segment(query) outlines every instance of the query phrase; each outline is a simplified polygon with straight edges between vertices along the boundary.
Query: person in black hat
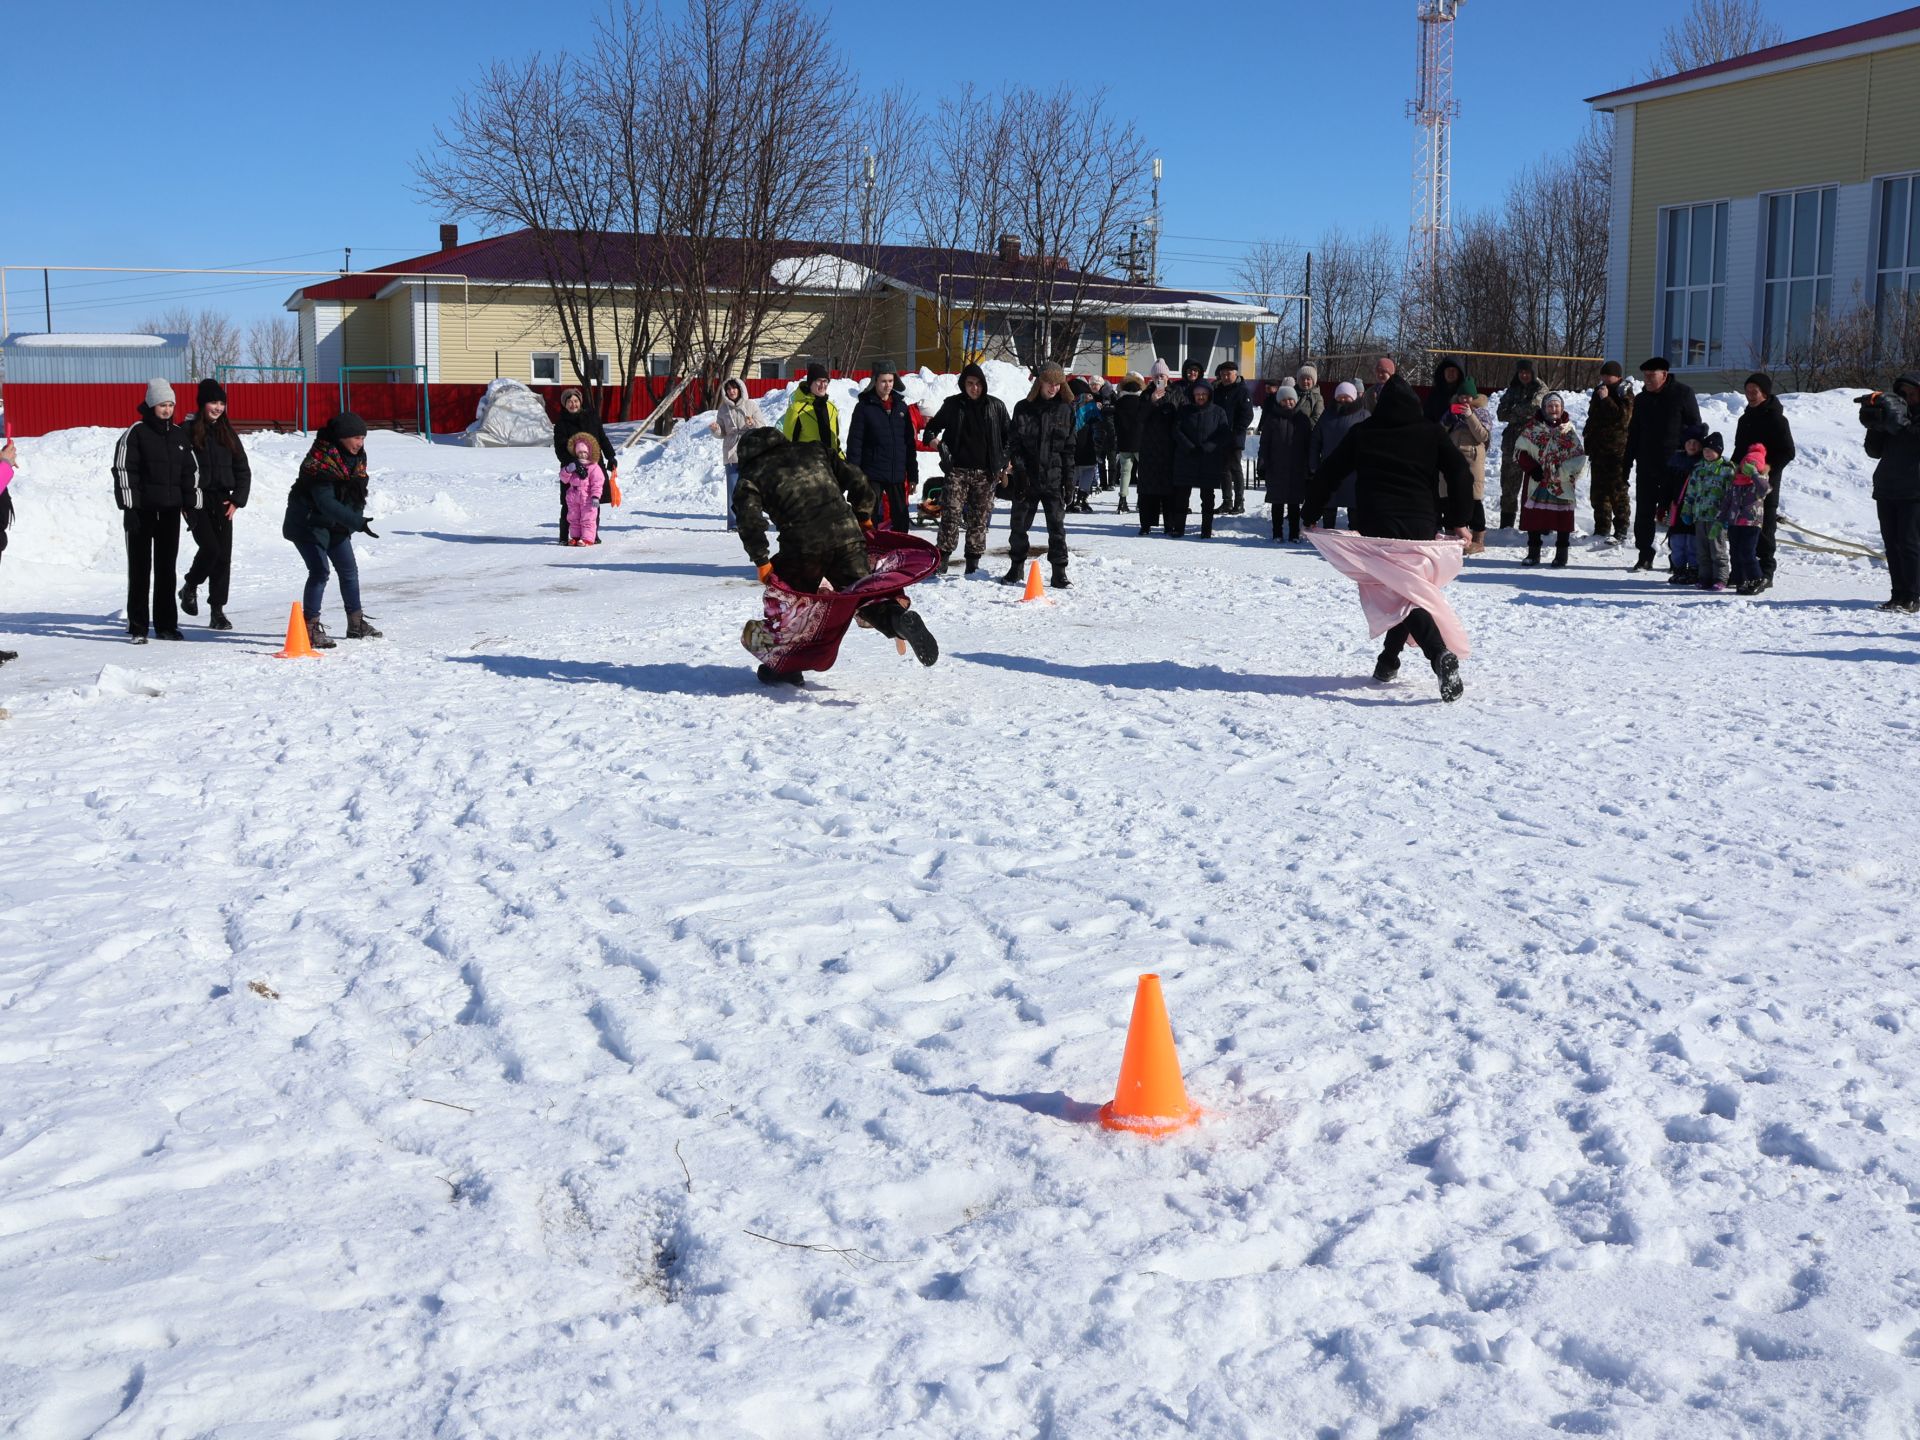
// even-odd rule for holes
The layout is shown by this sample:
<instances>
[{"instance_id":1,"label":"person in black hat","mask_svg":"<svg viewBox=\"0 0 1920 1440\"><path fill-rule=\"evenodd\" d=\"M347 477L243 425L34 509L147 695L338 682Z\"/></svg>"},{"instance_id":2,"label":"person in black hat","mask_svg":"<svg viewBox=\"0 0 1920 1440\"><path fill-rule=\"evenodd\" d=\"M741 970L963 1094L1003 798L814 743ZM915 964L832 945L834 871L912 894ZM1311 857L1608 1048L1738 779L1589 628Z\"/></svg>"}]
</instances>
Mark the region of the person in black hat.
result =
<instances>
[{"instance_id":1,"label":"person in black hat","mask_svg":"<svg viewBox=\"0 0 1920 1440\"><path fill-rule=\"evenodd\" d=\"M1701 420L1697 399L1691 387L1672 379L1667 359L1654 356L1641 364L1644 383L1630 419L1626 452L1634 477L1634 536L1638 552L1632 571L1652 571L1655 563L1657 527L1661 517L1667 514L1675 498L1669 483L1668 459L1682 445L1682 431Z\"/></svg>"},{"instance_id":2,"label":"person in black hat","mask_svg":"<svg viewBox=\"0 0 1920 1440\"><path fill-rule=\"evenodd\" d=\"M1231 433L1220 514L1245 514L1245 472L1243 458L1246 442L1255 414L1250 392L1234 361L1228 360L1216 365L1213 402L1226 416Z\"/></svg>"},{"instance_id":3,"label":"person in black hat","mask_svg":"<svg viewBox=\"0 0 1920 1440\"><path fill-rule=\"evenodd\" d=\"M1761 574L1756 594L1772 587L1776 566L1776 536L1780 495L1786 466L1796 455L1791 426L1775 393L1772 377L1762 371L1748 376L1743 387L1749 404L1736 423L1733 457L1742 458L1755 443L1764 447L1770 470L1758 545L1758 557Z\"/></svg>"},{"instance_id":4,"label":"person in black hat","mask_svg":"<svg viewBox=\"0 0 1920 1440\"><path fill-rule=\"evenodd\" d=\"M186 523L196 543L196 554L186 573L179 595L180 607L189 617L198 615L197 586L208 584L209 628L220 632L233 629L225 613L229 598L233 542L233 519L238 509L244 508L250 495L251 469L245 450L227 412L227 393L215 379L202 379L196 393L197 411L183 423L198 466L202 496L202 506L185 512Z\"/></svg>"},{"instance_id":5,"label":"person in black hat","mask_svg":"<svg viewBox=\"0 0 1920 1440\"><path fill-rule=\"evenodd\" d=\"M834 458L842 454L838 411L828 395L830 377L827 367L819 362L810 362L804 380L792 395L780 425L782 431L792 443L818 445Z\"/></svg>"},{"instance_id":6,"label":"person in black hat","mask_svg":"<svg viewBox=\"0 0 1920 1440\"><path fill-rule=\"evenodd\" d=\"M310 643L316 650L335 647L319 619L330 568L338 573L343 602L348 615L347 638L380 638L362 610L357 567L351 537L360 532L378 539L366 517L369 481L365 442L368 426L356 413L343 412L333 417L317 434L289 492L282 534L298 549L309 570L302 603Z\"/></svg>"}]
</instances>

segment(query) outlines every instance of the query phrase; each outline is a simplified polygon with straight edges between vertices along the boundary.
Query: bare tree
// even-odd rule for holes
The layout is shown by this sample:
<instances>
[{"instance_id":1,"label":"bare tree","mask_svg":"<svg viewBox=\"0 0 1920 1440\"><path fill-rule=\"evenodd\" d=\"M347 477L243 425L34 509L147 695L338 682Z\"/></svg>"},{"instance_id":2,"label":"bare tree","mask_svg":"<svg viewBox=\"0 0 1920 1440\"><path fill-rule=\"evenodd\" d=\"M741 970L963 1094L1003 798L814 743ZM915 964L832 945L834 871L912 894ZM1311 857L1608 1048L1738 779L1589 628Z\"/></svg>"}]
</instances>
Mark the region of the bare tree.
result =
<instances>
[{"instance_id":1,"label":"bare tree","mask_svg":"<svg viewBox=\"0 0 1920 1440\"><path fill-rule=\"evenodd\" d=\"M300 364L298 327L290 316L282 314L256 319L248 329L246 346L247 364L260 366L294 366Z\"/></svg>"},{"instance_id":2,"label":"bare tree","mask_svg":"<svg viewBox=\"0 0 1920 1440\"><path fill-rule=\"evenodd\" d=\"M1234 272L1238 287L1263 297L1305 293L1305 258L1309 251L1291 240L1259 240L1243 254ZM1256 373L1260 378L1272 380L1294 373L1297 365L1308 357L1304 306L1294 306L1298 321L1292 329L1283 325L1262 326L1258 329Z\"/></svg>"},{"instance_id":3,"label":"bare tree","mask_svg":"<svg viewBox=\"0 0 1920 1440\"><path fill-rule=\"evenodd\" d=\"M1354 234L1336 225L1324 231L1313 244L1315 326L1321 353L1331 359L1347 359L1392 348L1401 286L1403 246L1382 226Z\"/></svg>"},{"instance_id":4,"label":"bare tree","mask_svg":"<svg viewBox=\"0 0 1920 1440\"><path fill-rule=\"evenodd\" d=\"M1782 42L1786 37L1782 28L1767 18L1764 0L1692 0L1685 14L1666 28L1646 78L1658 79L1741 56Z\"/></svg>"},{"instance_id":5,"label":"bare tree","mask_svg":"<svg viewBox=\"0 0 1920 1440\"><path fill-rule=\"evenodd\" d=\"M829 196L824 239L832 273L820 278L833 280L837 293L828 301L819 336L830 361L851 369L870 353L871 336L893 294L873 277L881 258L881 247L892 240L906 210L911 180L922 171L916 113L906 93L896 86L860 104L849 127L849 176L845 186ZM911 369L915 357L905 356L902 362ZM805 276L800 283L810 286L813 277Z\"/></svg>"},{"instance_id":6,"label":"bare tree","mask_svg":"<svg viewBox=\"0 0 1920 1440\"><path fill-rule=\"evenodd\" d=\"M943 369L954 370L978 348L968 340L985 336L991 289L985 278L959 279L982 266L982 256L994 254L1006 229L1009 111L969 81L939 102L924 124L924 151L910 187L909 205L919 244L936 252L939 275L953 282L935 284L935 317Z\"/></svg>"},{"instance_id":7,"label":"bare tree","mask_svg":"<svg viewBox=\"0 0 1920 1440\"><path fill-rule=\"evenodd\" d=\"M140 324L136 333L149 334L185 334L187 338L187 370L195 378L211 378L219 366L241 363L242 341L240 330L228 316L209 308L194 312L183 306L176 306Z\"/></svg>"}]
</instances>

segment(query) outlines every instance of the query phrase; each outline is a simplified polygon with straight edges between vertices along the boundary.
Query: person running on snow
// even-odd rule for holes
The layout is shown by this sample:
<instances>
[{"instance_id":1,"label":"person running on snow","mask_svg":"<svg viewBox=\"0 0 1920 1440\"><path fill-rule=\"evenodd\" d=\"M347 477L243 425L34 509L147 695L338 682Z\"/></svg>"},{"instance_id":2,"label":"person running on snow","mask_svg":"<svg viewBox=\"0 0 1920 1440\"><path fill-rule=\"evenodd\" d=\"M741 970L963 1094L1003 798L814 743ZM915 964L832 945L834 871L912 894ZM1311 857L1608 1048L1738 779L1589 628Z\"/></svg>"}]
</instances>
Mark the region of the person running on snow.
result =
<instances>
[{"instance_id":1,"label":"person running on snow","mask_svg":"<svg viewBox=\"0 0 1920 1440\"><path fill-rule=\"evenodd\" d=\"M1037 508L1044 513L1048 534L1048 552L1054 589L1070 588L1067 572L1069 554L1064 529L1065 497L1071 488L1074 459L1073 407L1063 367L1051 362L1040 371L1027 398L1016 404L1011 422L1009 443L1013 500L1010 522L1010 568L1000 583L1011 585L1023 583L1023 569L1030 551L1029 530Z\"/></svg>"},{"instance_id":2,"label":"person running on snow","mask_svg":"<svg viewBox=\"0 0 1920 1440\"><path fill-rule=\"evenodd\" d=\"M837 592L847 591L874 572L866 538L873 533L874 495L869 481L858 469L814 444L792 444L780 430L764 428L750 432L740 443L741 480L735 494L739 538L764 585L774 579L801 596L815 595L824 579ZM933 665L940 654L934 637L903 595L891 595L858 609L857 618L887 637L907 643L923 665ZM756 672L762 683L799 685L804 681L802 669L777 669L763 662ZM768 521L778 529L779 550L769 554ZM891 543L925 547L925 541L902 539Z\"/></svg>"},{"instance_id":3,"label":"person running on snow","mask_svg":"<svg viewBox=\"0 0 1920 1440\"><path fill-rule=\"evenodd\" d=\"M947 483L938 539L941 572L949 566L965 520L965 574L975 573L985 552L996 488L1007 472L1010 421L1004 404L988 392L985 374L979 364L969 363L960 372L960 392L947 398L922 431L923 442L940 444Z\"/></svg>"},{"instance_id":4,"label":"person running on snow","mask_svg":"<svg viewBox=\"0 0 1920 1440\"><path fill-rule=\"evenodd\" d=\"M1439 425L1423 418L1419 397L1397 373L1383 381L1371 419L1349 430L1312 479L1307 513L1323 513L1341 477L1351 471L1355 477L1354 526L1362 537L1432 542L1443 527L1463 543L1471 538L1471 471L1465 459ZM1400 653L1409 637L1421 647L1438 679L1442 700L1455 701L1464 691L1456 655L1448 649L1432 613L1416 604L1404 618L1385 632L1382 652L1373 671L1375 681L1391 681L1400 669Z\"/></svg>"},{"instance_id":5,"label":"person running on snow","mask_svg":"<svg viewBox=\"0 0 1920 1440\"><path fill-rule=\"evenodd\" d=\"M180 608L190 617L198 614L196 587L203 582L209 585L210 629L227 632L233 629L224 611L229 599L235 512L246 505L250 495L251 469L245 450L227 412L227 394L216 380L202 379L196 392L198 411L184 423L200 474L203 497L202 508L185 512L186 523L196 542L196 553L179 590Z\"/></svg>"},{"instance_id":6,"label":"person running on snow","mask_svg":"<svg viewBox=\"0 0 1920 1440\"><path fill-rule=\"evenodd\" d=\"M591 433L581 430L572 437L572 459L562 468L560 478L566 493L567 515L571 546L588 546L597 543L598 504L605 482L599 449Z\"/></svg>"},{"instance_id":7,"label":"person running on snow","mask_svg":"<svg viewBox=\"0 0 1920 1440\"><path fill-rule=\"evenodd\" d=\"M573 460L572 440L576 434L585 433L593 438L598 449L605 477L603 489L596 502L596 529L592 544L600 543L597 534L598 505L614 501L617 490L618 450L611 444L598 414L584 407L582 391L576 387L570 387L561 394L561 412L554 425L554 453L559 464L564 467ZM561 488L561 505L558 543L564 546L570 544L567 492L563 481Z\"/></svg>"}]
</instances>

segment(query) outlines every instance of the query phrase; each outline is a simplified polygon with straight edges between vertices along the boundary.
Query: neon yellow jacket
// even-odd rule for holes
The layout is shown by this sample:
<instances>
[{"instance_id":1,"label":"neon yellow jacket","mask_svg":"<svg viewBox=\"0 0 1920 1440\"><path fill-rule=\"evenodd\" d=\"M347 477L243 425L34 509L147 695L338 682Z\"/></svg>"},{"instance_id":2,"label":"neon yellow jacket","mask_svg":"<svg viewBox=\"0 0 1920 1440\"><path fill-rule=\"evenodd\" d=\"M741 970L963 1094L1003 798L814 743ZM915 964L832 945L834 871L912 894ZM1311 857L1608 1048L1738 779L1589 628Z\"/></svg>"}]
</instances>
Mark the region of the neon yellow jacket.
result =
<instances>
[{"instance_id":1,"label":"neon yellow jacket","mask_svg":"<svg viewBox=\"0 0 1920 1440\"><path fill-rule=\"evenodd\" d=\"M821 436L813 395L802 384L793 395L782 419L781 428L789 440L798 444L820 444L832 454L841 454L840 422L837 410L830 398L823 398L830 433Z\"/></svg>"}]
</instances>

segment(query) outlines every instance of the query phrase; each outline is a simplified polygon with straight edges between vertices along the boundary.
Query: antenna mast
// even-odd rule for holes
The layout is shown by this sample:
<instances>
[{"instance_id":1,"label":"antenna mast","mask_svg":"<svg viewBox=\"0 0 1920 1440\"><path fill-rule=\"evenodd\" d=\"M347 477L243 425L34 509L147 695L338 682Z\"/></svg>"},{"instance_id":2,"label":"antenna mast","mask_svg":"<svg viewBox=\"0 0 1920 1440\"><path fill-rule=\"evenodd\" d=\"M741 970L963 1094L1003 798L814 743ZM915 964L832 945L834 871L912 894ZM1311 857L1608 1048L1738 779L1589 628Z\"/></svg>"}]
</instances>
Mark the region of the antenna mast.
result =
<instances>
[{"instance_id":1,"label":"antenna mast","mask_svg":"<svg viewBox=\"0 0 1920 1440\"><path fill-rule=\"evenodd\" d=\"M1413 179L1413 217L1409 237L1406 277L1416 328L1425 330L1451 235L1451 122L1460 111L1453 93L1454 23L1462 0L1418 0L1419 53L1415 99L1408 102L1407 113L1417 123Z\"/></svg>"}]
</instances>

